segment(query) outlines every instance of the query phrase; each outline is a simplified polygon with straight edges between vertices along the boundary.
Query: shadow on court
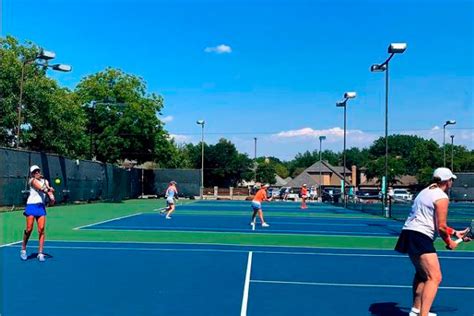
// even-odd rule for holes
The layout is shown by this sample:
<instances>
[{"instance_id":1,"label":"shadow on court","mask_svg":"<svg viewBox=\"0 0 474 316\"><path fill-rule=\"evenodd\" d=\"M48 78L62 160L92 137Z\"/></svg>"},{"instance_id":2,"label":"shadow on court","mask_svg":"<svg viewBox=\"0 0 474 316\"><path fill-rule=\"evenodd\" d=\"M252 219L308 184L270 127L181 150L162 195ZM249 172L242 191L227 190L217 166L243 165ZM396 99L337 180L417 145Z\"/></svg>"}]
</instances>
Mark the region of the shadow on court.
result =
<instances>
[{"instance_id":1,"label":"shadow on court","mask_svg":"<svg viewBox=\"0 0 474 316\"><path fill-rule=\"evenodd\" d=\"M372 304L369 308L369 312L371 312L371 315L384 316L408 316L409 314L408 312L404 311L399 307L398 308L398 303L392 302L385 302L381 303L376 303Z\"/></svg>"},{"instance_id":2,"label":"shadow on court","mask_svg":"<svg viewBox=\"0 0 474 316\"><path fill-rule=\"evenodd\" d=\"M34 260L32 259L36 260L37 258L38 253L31 253L31 254L27 256L27 260ZM43 253L46 259L50 259L54 257L53 256L49 254L45 253Z\"/></svg>"}]
</instances>

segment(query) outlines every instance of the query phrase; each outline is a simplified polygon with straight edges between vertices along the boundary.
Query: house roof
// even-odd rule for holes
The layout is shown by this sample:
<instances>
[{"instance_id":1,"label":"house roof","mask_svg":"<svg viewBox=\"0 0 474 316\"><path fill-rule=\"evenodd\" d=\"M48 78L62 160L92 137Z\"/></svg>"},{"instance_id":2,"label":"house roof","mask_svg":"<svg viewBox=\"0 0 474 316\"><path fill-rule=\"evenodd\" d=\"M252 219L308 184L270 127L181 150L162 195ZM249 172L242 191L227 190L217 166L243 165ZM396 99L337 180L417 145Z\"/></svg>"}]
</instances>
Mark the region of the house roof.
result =
<instances>
[{"instance_id":1,"label":"house roof","mask_svg":"<svg viewBox=\"0 0 474 316\"><path fill-rule=\"evenodd\" d=\"M311 173L318 173L320 172L325 173L329 172L330 173L336 173L342 180L342 175L344 172L344 167L342 166L333 166L328 162L323 160L322 162L318 161L306 169L305 170L306 172ZM346 166L346 175L351 173L351 169L350 171Z\"/></svg>"},{"instance_id":2,"label":"house roof","mask_svg":"<svg viewBox=\"0 0 474 316\"><path fill-rule=\"evenodd\" d=\"M395 178L396 180L395 186L404 186L417 185L418 183L417 179L415 176L407 175L403 175ZM362 186L379 186L380 184L380 180L376 177L371 179L367 179L367 181L359 184Z\"/></svg>"},{"instance_id":3,"label":"house roof","mask_svg":"<svg viewBox=\"0 0 474 316\"><path fill-rule=\"evenodd\" d=\"M308 184L306 185L309 186L317 185L316 181L313 179L312 178L309 173L305 170L299 175L292 180L287 183L286 186L293 187L300 187L304 184Z\"/></svg>"},{"instance_id":4,"label":"house roof","mask_svg":"<svg viewBox=\"0 0 474 316\"><path fill-rule=\"evenodd\" d=\"M276 184L275 182L274 186L286 186L287 183L291 180L293 180L289 177L288 177L284 179L281 177L277 175L275 175Z\"/></svg>"},{"instance_id":5,"label":"house roof","mask_svg":"<svg viewBox=\"0 0 474 316\"><path fill-rule=\"evenodd\" d=\"M330 164L326 161L318 161L303 171L303 172L285 185L293 187L299 187L303 185L303 184L307 184L307 186L320 185L311 175L318 174L319 172L324 173L328 173L335 174L338 178L343 179L343 173L344 167L335 167ZM352 175L351 174L350 170L346 168L346 181L349 182L348 176Z\"/></svg>"}]
</instances>

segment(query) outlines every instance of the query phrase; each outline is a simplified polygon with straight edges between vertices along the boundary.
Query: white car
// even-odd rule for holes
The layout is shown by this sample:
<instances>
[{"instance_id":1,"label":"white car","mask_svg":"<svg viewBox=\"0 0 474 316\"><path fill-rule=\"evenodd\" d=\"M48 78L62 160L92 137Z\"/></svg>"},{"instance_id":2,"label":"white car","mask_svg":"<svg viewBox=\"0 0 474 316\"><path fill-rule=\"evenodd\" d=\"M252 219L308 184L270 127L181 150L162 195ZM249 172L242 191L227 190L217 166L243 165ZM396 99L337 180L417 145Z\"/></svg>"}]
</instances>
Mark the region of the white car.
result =
<instances>
[{"instance_id":1,"label":"white car","mask_svg":"<svg viewBox=\"0 0 474 316\"><path fill-rule=\"evenodd\" d=\"M414 200L413 199L413 196L408 190L404 189L394 189L393 192L392 197L395 199L410 201Z\"/></svg>"}]
</instances>

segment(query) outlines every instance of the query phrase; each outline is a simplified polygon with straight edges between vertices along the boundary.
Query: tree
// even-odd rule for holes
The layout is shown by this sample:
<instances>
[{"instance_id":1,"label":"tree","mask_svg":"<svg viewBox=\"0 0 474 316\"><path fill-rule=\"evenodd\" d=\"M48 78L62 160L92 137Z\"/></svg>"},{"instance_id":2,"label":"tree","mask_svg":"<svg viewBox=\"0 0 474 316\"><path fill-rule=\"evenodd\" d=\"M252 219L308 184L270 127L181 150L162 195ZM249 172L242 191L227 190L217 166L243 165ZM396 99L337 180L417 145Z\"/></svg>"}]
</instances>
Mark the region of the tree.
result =
<instances>
[{"instance_id":1,"label":"tree","mask_svg":"<svg viewBox=\"0 0 474 316\"><path fill-rule=\"evenodd\" d=\"M20 45L15 38L9 36L0 39L0 146L15 146L17 142L16 135L18 120L18 108L20 92L22 65L24 64L22 107L20 142L21 147L33 150L53 152L60 154L79 158L83 157L86 142L85 123L85 116L77 100L69 90L59 87L55 81L46 77L47 67L39 66L34 61L40 49L33 43L29 42L25 45ZM23 63L28 60L32 62Z\"/></svg>"},{"instance_id":2,"label":"tree","mask_svg":"<svg viewBox=\"0 0 474 316\"><path fill-rule=\"evenodd\" d=\"M257 169L256 172L256 180L259 182L272 184L276 183L275 175L276 173L275 166L276 165L269 162L265 162L261 163L258 163Z\"/></svg>"},{"instance_id":3,"label":"tree","mask_svg":"<svg viewBox=\"0 0 474 316\"><path fill-rule=\"evenodd\" d=\"M158 162L160 166L165 165L172 157L175 147L170 141L168 133L164 129L164 125L158 118L163 107L163 98L153 93L147 94L144 80L134 75L127 74L117 69L108 68L105 70L82 79L75 91L87 111L88 119L88 129L91 136L90 157L96 156L98 160L110 162L114 162L120 159L134 159L140 162L151 160Z\"/></svg>"},{"instance_id":4,"label":"tree","mask_svg":"<svg viewBox=\"0 0 474 316\"><path fill-rule=\"evenodd\" d=\"M359 148L354 147L347 150L346 151L346 167L350 169L354 164L357 168L365 167L369 161L369 150L364 148L365 149L360 150Z\"/></svg>"},{"instance_id":5,"label":"tree","mask_svg":"<svg viewBox=\"0 0 474 316\"><path fill-rule=\"evenodd\" d=\"M404 160L397 158L389 157L388 162L388 185L392 185L396 183L396 178L402 175L406 175L406 166ZM368 162L367 167L366 175L368 179L378 178L378 183L381 184L382 178L385 174L385 157L380 157L375 159Z\"/></svg>"},{"instance_id":6,"label":"tree","mask_svg":"<svg viewBox=\"0 0 474 316\"><path fill-rule=\"evenodd\" d=\"M254 175L252 170L253 162L246 154L242 154L238 152L234 144L227 140L222 138L216 145L205 145L204 164L204 185L208 187L213 186L226 187L235 186L243 180L251 180ZM188 144L185 147L193 168L201 169L201 143L196 145Z\"/></svg>"}]
</instances>

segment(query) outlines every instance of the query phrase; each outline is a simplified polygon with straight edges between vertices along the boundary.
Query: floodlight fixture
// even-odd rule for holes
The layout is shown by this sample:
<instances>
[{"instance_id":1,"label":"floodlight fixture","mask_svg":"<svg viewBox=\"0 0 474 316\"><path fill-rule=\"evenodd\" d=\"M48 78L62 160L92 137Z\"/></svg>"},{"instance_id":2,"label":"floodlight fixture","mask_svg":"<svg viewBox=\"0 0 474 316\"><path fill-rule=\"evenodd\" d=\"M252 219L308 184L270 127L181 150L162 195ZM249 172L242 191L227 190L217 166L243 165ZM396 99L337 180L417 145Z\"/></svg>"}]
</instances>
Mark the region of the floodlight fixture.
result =
<instances>
[{"instance_id":1,"label":"floodlight fixture","mask_svg":"<svg viewBox=\"0 0 474 316\"><path fill-rule=\"evenodd\" d=\"M68 72L72 71L72 67L70 65L62 64L57 64L49 66L54 70L64 72Z\"/></svg>"},{"instance_id":2,"label":"floodlight fixture","mask_svg":"<svg viewBox=\"0 0 474 316\"><path fill-rule=\"evenodd\" d=\"M344 98L349 99L355 98L356 96L356 92L347 92L344 94Z\"/></svg>"},{"instance_id":3,"label":"floodlight fixture","mask_svg":"<svg viewBox=\"0 0 474 316\"><path fill-rule=\"evenodd\" d=\"M39 55L38 53L37 59L48 60L54 59L56 56L56 54L54 52L41 49Z\"/></svg>"},{"instance_id":4,"label":"floodlight fixture","mask_svg":"<svg viewBox=\"0 0 474 316\"><path fill-rule=\"evenodd\" d=\"M456 123L456 121L454 120L448 120L444 125L444 126L451 125L455 125Z\"/></svg>"},{"instance_id":5,"label":"floodlight fixture","mask_svg":"<svg viewBox=\"0 0 474 316\"><path fill-rule=\"evenodd\" d=\"M402 53L406 50L407 46L407 44L405 43L391 43L388 48L388 53L393 54Z\"/></svg>"},{"instance_id":6,"label":"floodlight fixture","mask_svg":"<svg viewBox=\"0 0 474 316\"><path fill-rule=\"evenodd\" d=\"M372 73L373 72L383 72L387 69L386 65L383 65L375 64L373 65L372 65L370 69Z\"/></svg>"}]
</instances>

